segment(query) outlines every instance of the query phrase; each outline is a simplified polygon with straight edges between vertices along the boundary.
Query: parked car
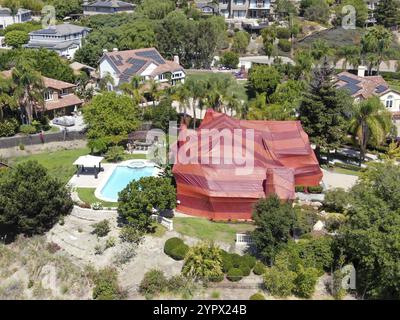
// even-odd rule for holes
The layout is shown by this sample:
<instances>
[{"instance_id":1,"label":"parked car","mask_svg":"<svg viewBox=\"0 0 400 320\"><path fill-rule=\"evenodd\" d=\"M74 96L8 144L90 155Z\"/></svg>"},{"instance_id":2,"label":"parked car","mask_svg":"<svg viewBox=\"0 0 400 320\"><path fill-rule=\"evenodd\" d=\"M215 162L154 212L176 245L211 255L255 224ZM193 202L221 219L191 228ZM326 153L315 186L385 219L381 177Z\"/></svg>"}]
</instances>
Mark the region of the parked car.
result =
<instances>
[{"instance_id":1,"label":"parked car","mask_svg":"<svg viewBox=\"0 0 400 320\"><path fill-rule=\"evenodd\" d=\"M62 116L64 117L59 117L52 120L54 121L52 121L54 125L64 126L66 127L70 126L74 126L75 124L75 118L71 116Z\"/></svg>"}]
</instances>

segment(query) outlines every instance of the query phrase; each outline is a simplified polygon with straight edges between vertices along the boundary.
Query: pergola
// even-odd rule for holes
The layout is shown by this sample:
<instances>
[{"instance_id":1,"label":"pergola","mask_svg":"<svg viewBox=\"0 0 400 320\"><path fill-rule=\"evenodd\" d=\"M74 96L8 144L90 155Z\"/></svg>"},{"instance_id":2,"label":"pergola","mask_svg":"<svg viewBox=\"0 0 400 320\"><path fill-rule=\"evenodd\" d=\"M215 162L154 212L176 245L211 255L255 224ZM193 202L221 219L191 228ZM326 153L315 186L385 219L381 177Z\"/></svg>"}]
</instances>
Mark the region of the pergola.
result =
<instances>
[{"instance_id":1,"label":"pergola","mask_svg":"<svg viewBox=\"0 0 400 320\"><path fill-rule=\"evenodd\" d=\"M79 178L79 173L85 171L85 168L93 168L95 177L97 180L98 174L101 170L101 161L105 158L103 157L94 156L90 155L85 155L87 156L80 156L73 164L77 166L77 175Z\"/></svg>"}]
</instances>

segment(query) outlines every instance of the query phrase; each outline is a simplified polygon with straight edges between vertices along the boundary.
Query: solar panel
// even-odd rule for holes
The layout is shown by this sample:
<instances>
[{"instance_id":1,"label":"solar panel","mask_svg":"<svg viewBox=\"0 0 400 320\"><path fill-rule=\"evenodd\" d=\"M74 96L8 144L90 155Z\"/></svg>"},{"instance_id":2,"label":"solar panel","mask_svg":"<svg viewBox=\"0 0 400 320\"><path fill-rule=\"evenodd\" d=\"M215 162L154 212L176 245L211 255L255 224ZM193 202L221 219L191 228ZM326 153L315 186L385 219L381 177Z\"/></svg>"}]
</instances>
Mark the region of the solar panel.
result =
<instances>
[{"instance_id":1,"label":"solar panel","mask_svg":"<svg viewBox=\"0 0 400 320\"><path fill-rule=\"evenodd\" d=\"M361 82L361 81L344 75L340 75L342 76L339 76L339 79L348 83L357 84Z\"/></svg>"},{"instance_id":2,"label":"solar panel","mask_svg":"<svg viewBox=\"0 0 400 320\"><path fill-rule=\"evenodd\" d=\"M362 89L362 88L352 83L349 83L344 86L341 88L349 90L351 95L355 94L356 93L360 90Z\"/></svg>"},{"instance_id":3,"label":"solar panel","mask_svg":"<svg viewBox=\"0 0 400 320\"><path fill-rule=\"evenodd\" d=\"M122 66L123 65L121 61L117 59L113 56L110 56L111 60L118 66Z\"/></svg>"},{"instance_id":4,"label":"solar panel","mask_svg":"<svg viewBox=\"0 0 400 320\"><path fill-rule=\"evenodd\" d=\"M380 86L376 87L375 92L377 93L381 93L387 90L388 89L387 87L383 85L378 85Z\"/></svg>"},{"instance_id":5,"label":"solar panel","mask_svg":"<svg viewBox=\"0 0 400 320\"><path fill-rule=\"evenodd\" d=\"M165 64L165 62L164 60L156 50L150 50L152 51L148 51L136 52L136 55L139 56L154 60L156 62L159 64Z\"/></svg>"}]
</instances>

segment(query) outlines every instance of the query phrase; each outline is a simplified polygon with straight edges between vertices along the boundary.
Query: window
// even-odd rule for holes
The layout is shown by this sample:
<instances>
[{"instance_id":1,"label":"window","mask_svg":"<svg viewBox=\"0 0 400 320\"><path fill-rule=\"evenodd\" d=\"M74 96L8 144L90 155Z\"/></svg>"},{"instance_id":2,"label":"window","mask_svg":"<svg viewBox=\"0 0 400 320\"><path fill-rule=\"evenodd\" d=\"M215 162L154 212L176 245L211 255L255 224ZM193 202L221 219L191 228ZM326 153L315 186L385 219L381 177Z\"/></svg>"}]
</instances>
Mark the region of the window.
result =
<instances>
[{"instance_id":1,"label":"window","mask_svg":"<svg viewBox=\"0 0 400 320\"><path fill-rule=\"evenodd\" d=\"M393 108L393 103L394 99L392 95L389 95L386 100L386 107L389 108Z\"/></svg>"},{"instance_id":2,"label":"window","mask_svg":"<svg viewBox=\"0 0 400 320\"><path fill-rule=\"evenodd\" d=\"M53 100L53 92L48 90L46 90L44 94L44 100L46 101Z\"/></svg>"}]
</instances>

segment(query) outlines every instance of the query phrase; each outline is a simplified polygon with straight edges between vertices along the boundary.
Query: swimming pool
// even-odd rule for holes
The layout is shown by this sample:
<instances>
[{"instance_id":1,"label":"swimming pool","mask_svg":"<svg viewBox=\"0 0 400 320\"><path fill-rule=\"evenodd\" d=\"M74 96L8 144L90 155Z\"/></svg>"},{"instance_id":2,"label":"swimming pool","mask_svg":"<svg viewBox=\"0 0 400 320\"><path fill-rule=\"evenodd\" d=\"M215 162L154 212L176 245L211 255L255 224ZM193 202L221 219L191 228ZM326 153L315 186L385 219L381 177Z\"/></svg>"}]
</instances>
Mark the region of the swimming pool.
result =
<instances>
[{"instance_id":1,"label":"swimming pool","mask_svg":"<svg viewBox=\"0 0 400 320\"><path fill-rule=\"evenodd\" d=\"M117 202L118 200L118 193L124 189L130 182L134 180L138 180L143 177L154 176L156 168L155 168L154 164L148 163L141 165L136 162L132 162L132 163L124 165L116 166L111 175L103 186L100 191L100 198L108 201Z\"/></svg>"}]
</instances>

